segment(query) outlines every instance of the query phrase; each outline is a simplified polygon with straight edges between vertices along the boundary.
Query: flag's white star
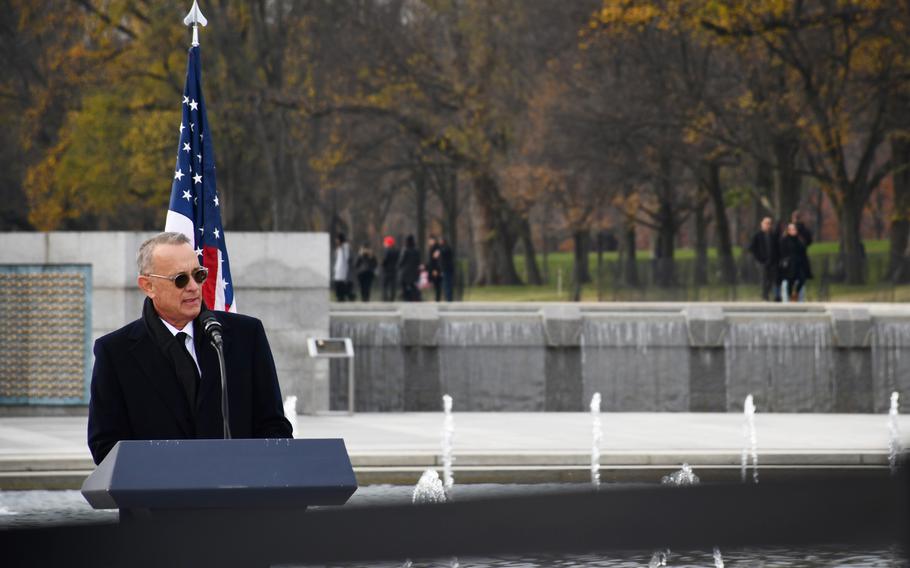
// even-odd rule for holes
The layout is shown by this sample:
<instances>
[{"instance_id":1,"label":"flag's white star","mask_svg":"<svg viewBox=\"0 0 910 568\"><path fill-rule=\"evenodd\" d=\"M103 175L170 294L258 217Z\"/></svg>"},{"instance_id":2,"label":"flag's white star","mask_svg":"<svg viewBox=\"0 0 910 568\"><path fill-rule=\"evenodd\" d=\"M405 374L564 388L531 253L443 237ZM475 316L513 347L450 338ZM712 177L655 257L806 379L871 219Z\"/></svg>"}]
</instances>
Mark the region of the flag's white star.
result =
<instances>
[{"instance_id":1,"label":"flag's white star","mask_svg":"<svg viewBox=\"0 0 910 568\"><path fill-rule=\"evenodd\" d=\"M183 191L183 195L182 197L188 201L191 197L191 194L189 190L185 190Z\"/></svg>"},{"instance_id":2,"label":"flag's white star","mask_svg":"<svg viewBox=\"0 0 910 568\"><path fill-rule=\"evenodd\" d=\"M203 251L202 248L197 248L195 251L195 252L197 256L201 256L203 255Z\"/></svg>"},{"instance_id":3,"label":"flag's white star","mask_svg":"<svg viewBox=\"0 0 910 568\"><path fill-rule=\"evenodd\" d=\"M198 198L195 198L194 196L194 205L198 205Z\"/></svg>"},{"instance_id":4,"label":"flag's white star","mask_svg":"<svg viewBox=\"0 0 910 568\"><path fill-rule=\"evenodd\" d=\"M202 183L202 176L199 174L197 174L193 176L194 183Z\"/></svg>"},{"instance_id":5,"label":"flag's white star","mask_svg":"<svg viewBox=\"0 0 910 568\"><path fill-rule=\"evenodd\" d=\"M220 237L220 233L218 229L216 227L213 231L213 233L216 239L219 239Z\"/></svg>"},{"instance_id":6,"label":"flag's white star","mask_svg":"<svg viewBox=\"0 0 910 568\"><path fill-rule=\"evenodd\" d=\"M183 179L182 178L185 174L182 173L181 169L177 168L179 169L175 171L175 174L174 179L179 180Z\"/></svg>"},{"instance_id":7,"label":"flag's white star","mask_svg":"<svg viewBox=\"0 0 910 568\"><path fill-rule=\"evenodd\" d=\"M202 233L204 233L204 227L200 227L198 230Z\"/></svg>"},{"instance_id":8,"label":"flag's white star","mask_svg":"<svg viewBox=\"0 0 910 568\"><path fill-rule=\"evenodd\" d=\"M194 131L194 123L190 123L191 132L192 131Z\"/></svg>"},{"instance_id":9,"label":"flag's white star","mask_svg":"<svg viewBox=\"0 0 910 568\"><path fill-rule=\"evenodd\" d=\"M182 133L185 128L184 124L181 122L179 130L182 136Z\"/></svg>"},{"instance_id":10,"label":"flag's white star","mask_svg":"<svg viewBox=\"0 0 910 568\"><path fill-rule=\"evenodd\" d=\"M222 288L225 289L229 284L229 282L225 280L222 280Z\"/></svg>"},{"instance_id":11,"label":"flag's white star","mask_svg":"<svg viewBox=\"0 0 910 568\"><path fill-rule=\"evenodd\" d=\"M187 152L189 152L191 149L190 144L188 143L184 143L183 150Z\"/></svg>"},{"instance_id":12,"label":"flag's white star","mask_svg":"<svg viewBox=\"0 0 910 568\"><path fill-rule=\"evenodd\" d=\"M217 208L219 205L219 200L217 195L215 195L214 200L214 204Z\"/></svg>"},{"instance_id":13,"label":"flag's white star","mask_svg":"<svg viewBox=\"0 0 910 568\"><path fill-rule=\"evenodd\" d=\"M203 133L200 133L200 141L204 140L203 139Z\"/></svg>"},{"instance_id":14,"label":"flag's white star","mask_svg":"<svg viewBox=\"0 0 910 568\"><path fill-rule=\"evenodd\" d=\"M189 104L191 110L197 110L198 106L198 104L195 100L191 100Z\"/></svg>"},{"instance_id":15,"label":"flag's white star","mask_svg":"<svg viewBox=\"0 0 910 568\"><path fill-rule=\"evenodd\" d=\"M186 95L185 97L184 95L182 103L184 104L188 104L189 103L189 99Z\"/></svg>"},{"instance_id":16,"label":"flag's white star","mask_svg":"<svg viewBox=\"0 0 910 568\"><path fill-rule=\"evenodd\" d=\"M201 154L197 154L197 158L200 162L202 158Z\"/></svg>"}]
</instances>

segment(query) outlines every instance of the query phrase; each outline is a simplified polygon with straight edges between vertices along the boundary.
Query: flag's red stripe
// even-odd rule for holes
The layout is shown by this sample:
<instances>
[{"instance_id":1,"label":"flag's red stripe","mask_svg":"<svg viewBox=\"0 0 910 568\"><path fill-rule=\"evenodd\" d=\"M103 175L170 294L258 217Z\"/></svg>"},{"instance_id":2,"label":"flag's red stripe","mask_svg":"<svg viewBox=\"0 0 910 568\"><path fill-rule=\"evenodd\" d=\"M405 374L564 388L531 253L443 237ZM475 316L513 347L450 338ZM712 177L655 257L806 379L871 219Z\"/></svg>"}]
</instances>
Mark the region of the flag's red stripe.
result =
<instances>
[{"instance_id":1,"label":"flag's red stripe","mask_svg":"<svg viewBox=\"0 0 910 568\"><path fill-rule=\"evenodd\" d=\"M210 246L203 246L203 266L209 270L209 274L207 279L203 285L203 298L207 306L211 309L217 309L215 305L216 295L216 286L220 277L219 272L218 249Z\"/></svg>"}]
</instances>

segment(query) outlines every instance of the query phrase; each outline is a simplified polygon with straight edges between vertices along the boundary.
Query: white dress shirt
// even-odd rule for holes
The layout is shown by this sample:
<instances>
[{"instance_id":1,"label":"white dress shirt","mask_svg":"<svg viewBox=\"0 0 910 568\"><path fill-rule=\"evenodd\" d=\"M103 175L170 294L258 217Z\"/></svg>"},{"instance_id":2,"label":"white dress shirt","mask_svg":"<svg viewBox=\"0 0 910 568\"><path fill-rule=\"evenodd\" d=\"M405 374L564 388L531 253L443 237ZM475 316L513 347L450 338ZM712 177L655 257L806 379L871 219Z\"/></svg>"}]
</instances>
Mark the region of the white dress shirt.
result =
<instances>
[{"instance_id":1,"label":"white dress shirt","mask_svg":"<svg viewBox=\"0 0 910 568\"><path fill-rule=\"evenodd\" d=\"M179 330L166 321L161 319L165 326L174 336L181 331L187 334L185 341L185 347L194 361L194 362L201 378L201 369L199 366L198 359L195 351L194 340L193 321L190 321L184 328Z\"/></svg>"}]
</instances>

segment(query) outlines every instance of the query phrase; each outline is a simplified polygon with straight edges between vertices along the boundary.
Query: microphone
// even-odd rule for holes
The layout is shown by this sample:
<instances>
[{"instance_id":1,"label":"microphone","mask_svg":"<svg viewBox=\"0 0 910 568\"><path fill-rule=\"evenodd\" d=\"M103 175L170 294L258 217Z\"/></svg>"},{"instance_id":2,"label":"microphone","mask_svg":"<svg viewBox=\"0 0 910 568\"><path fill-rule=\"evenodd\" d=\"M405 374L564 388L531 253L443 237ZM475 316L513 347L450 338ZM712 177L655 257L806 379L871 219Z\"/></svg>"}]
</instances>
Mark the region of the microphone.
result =
<instances>
[{"instance_id":1,"label":"microphone","mask_svg":"<svg viewBox=\"0 0 910 568\"><path fill-rule=\"evenodd\" d=\"M223 330L222 324L216 319L213 312L206 310L201 313L200 316L203 329L206 334L215 346L219 348L223 346L222 332Z\"/></svg>"},{"instance_id":2,"label":"microphone","mask_svg":"<svg viewBox=\"0 0 910 568\"><path fill-rule=\"evenodd\" d=\"M221 400L223 424L223 435L224 439L232 439L229 422L229 408L227 388L226 370L224 359L222 334L223 330L222 324L217 320L213 312L206 309L200 312L199 318L204 332L209 338L216 352L218 358L221 383Z\"/></svg>"}]
</instances>

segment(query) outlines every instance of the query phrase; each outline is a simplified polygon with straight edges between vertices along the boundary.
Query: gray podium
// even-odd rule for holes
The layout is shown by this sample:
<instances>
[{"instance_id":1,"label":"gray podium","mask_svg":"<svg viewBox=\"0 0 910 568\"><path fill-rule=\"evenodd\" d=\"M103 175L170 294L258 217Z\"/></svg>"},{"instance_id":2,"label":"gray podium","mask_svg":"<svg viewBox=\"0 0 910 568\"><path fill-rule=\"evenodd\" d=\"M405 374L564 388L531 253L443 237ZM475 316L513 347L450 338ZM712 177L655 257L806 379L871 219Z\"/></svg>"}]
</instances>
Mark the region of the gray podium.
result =
<instances>
[{"instance_id":1,"label":"gray podium","mask_svg":"<svg viewBox=\"0 0 910 568\"><path fill-rule=\"evenodd\" d=\"M83 484L81 492L94 509L120 509L121 520L143 516L169 516L217 510L219 514L242 514L255 511L302 512L311 505L343 505L357 489L357 483L343 439L216 439L208 440L119 441Z\"/></svg>"}]
</instances>

